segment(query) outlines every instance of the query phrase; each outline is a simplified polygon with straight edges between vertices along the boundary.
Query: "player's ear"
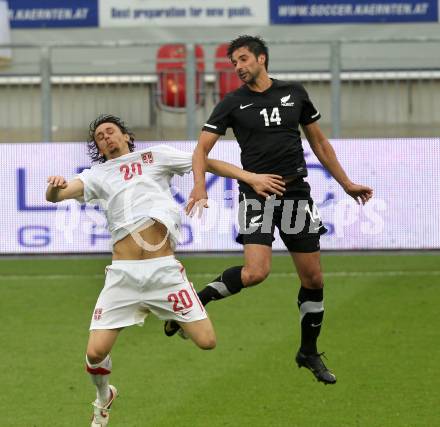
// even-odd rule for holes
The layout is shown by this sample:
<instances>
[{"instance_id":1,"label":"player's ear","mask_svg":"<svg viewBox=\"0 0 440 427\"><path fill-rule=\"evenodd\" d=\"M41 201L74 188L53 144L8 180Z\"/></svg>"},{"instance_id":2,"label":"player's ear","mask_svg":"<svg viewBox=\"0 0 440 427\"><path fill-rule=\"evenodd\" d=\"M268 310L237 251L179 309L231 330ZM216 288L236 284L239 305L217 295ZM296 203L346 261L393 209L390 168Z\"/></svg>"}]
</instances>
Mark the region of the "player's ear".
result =
<instances>
[{"instance_id":1,"label":"player's ear","mask_svg":"<svg viewBox=\"0 0 440 427\"><path fill-rule=\"evenodd\" d=\"M264 65L266 60L266 56L264 54L260 54L258 57L258 62L260 65Z\"/></svg>"}]
</instances>

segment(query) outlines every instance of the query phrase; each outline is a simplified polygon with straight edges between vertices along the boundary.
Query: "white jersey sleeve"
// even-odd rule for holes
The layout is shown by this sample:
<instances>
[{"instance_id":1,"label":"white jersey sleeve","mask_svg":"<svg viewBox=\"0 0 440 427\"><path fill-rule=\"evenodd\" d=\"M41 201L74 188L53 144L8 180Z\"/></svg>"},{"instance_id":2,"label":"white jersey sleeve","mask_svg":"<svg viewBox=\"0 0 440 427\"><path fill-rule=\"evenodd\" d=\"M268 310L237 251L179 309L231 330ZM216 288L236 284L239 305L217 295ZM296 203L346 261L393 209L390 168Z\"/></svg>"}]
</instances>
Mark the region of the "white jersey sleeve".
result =
<instances>
[{"instance_id":1,"label":"white jersey sleeve","mask_svg":"<svg viewBox=\"0 0 440 427\"><path fill-rule=\"evenodd\" d=\"M170 146L164 144L152 147L150 149L154 154L158 161L159 165L163 168L164 172L168 172L169 174L173 174L182 175L191 172L192 168L192 153L182 151Z\"/></svg>"},{"instance_id":2,"label":"white jersey sleeve","mask_svg":"<svg viewBox=\"0 0 440 427\"><path fill-rule=\"evenodd\" d=\"M97 186L94 177L93 171L90 169L84 169L81 173L76 176L76 178L81 180L84 185L84 194L76 199L77 200L82 203L86 202L87 203L92 203L96 202L99 198L99 186Z\"/></svg>"}]
</instances>

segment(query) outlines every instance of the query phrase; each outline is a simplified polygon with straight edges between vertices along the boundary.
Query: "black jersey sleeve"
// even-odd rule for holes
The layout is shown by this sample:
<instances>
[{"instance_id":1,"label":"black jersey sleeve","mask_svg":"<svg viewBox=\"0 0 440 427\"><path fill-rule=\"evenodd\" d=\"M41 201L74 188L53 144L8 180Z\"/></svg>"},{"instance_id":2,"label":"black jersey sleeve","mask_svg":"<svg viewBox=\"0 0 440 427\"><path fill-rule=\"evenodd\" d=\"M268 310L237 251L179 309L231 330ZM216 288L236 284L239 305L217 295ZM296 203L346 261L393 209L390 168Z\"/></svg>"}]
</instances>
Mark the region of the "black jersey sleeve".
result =
<instances>
[{"instance_id":1,"label":"black jersey sleeve","mask_svg":"<svg viewBox=\"0 0 440 427\"><path fill-rule=\"evenodd\" d=\"M218 103L215 107L209 118L202 128L203 131L206 131L220 135L225 135L227 129L231 124L230 116L229 115L230 109L227 102L224 100Z\"/></svg>"},{"instance_id":2,"label":"black jersey sleeve","mask_svg":"<svg viewBox=\"0 0 440 427\"><path fill-rule=\"evenodd\" d=\"M299 122L302 125L308 125L318 120L322 117L319 112L315 107L311 101L307 92L303 86L300 86L303 93L303 97L302 108L300 117Z\"/></svg>"}]
</instances>

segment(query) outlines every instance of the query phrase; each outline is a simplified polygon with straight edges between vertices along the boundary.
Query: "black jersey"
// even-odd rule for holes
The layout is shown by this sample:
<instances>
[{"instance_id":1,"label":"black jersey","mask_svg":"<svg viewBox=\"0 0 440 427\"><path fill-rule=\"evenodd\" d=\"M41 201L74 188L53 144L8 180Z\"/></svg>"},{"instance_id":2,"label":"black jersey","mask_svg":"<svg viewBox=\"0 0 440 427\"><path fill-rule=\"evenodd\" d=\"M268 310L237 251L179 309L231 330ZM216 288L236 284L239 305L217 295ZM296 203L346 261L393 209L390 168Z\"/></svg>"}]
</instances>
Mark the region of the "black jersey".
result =
<instances>
[{"instance_id":1,"label":"black jersey","mask_svg":"<svg viewBox=\"0 0 440 427\"><path fill-rule=\"evenodd\" d=\"M305 89L300 83L288 82L272 79L272 85L264 92L253 92L245 85L227 95L222 101L218 103L202 130L222 135L224 135L228 127L232 128L237 141L241 149L241 161L244 169L256 173L271 173L283 176L307 176L307 172L300 135L299 125L306 125L312 123L320 118L320 114L312 104Z\"/></svg>"}]
</instances>

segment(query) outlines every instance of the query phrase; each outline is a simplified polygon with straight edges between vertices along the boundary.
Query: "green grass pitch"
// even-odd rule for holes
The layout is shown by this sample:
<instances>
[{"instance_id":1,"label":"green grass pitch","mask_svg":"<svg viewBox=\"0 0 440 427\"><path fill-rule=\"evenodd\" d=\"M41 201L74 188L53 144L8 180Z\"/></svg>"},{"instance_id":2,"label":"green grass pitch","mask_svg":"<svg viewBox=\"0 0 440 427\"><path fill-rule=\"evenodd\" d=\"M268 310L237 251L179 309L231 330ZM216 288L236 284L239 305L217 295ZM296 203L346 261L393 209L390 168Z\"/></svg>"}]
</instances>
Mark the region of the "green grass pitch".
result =
<instances>
[{"instance_id":1,"label":"green grass pitch","mask_svg":"<svg viewBox=\"0 0 440 427\"><path fill-rule=\"evenodd\" d=\"M439 254L385 255L322 255L325 278L325 320L318 347L326 352L328 365L339 378L335 387L317 383L310 372L296 367L293 359L299 343L299 322L296 299L299 284L288 256L274 256L272 274L264 283L229 299L209 304L208 310L216 328L218 344L214 351L203 351L177 337L167 338L162 334L162 322L150 316L143 328L133 327L122 332L112 354L113 368L112 382L121 392L112 410L110 425L114 427L162 427L177 426L200 427L257 427L430 426L439 425L440 385L440 258ZM89 426L94 391L84 368L84 356L91 312L103 282L104 267L109 259L85 259L0 260L0 427ZM241 257L181 257L197 289L228 266L241 264Z\"/></svg>"}]
</instances>

